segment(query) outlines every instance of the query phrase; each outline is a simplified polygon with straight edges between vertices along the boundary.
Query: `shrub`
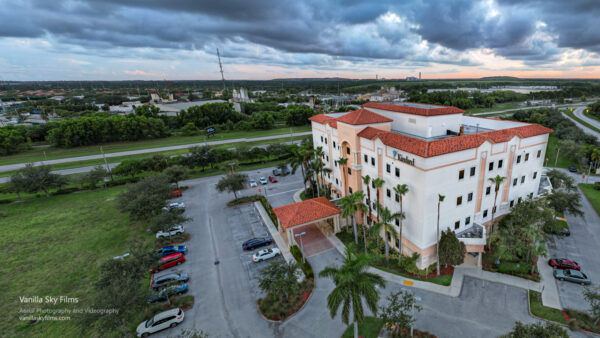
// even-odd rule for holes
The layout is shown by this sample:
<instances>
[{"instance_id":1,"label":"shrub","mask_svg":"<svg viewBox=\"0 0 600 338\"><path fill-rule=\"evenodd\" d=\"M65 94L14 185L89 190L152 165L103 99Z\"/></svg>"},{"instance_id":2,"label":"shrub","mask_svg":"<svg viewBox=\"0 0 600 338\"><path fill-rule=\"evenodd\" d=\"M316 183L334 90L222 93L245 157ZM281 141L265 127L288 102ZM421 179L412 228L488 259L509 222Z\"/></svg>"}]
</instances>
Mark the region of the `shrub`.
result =
<instances>
[{"instance_id":1,"label":"shrub","mask_svg":"<svg viewBox=\"0 0 600 338\"><path fill-rule=\"evenodd\" d=\"M304 260L304 263L302 263L302 258L303 256L298 246L296 245L295 245L290 248L290 251L307 277L310 278L314 278L314 273L312 267L308 261L309 260Z\"/></svg>"}]
</instances>

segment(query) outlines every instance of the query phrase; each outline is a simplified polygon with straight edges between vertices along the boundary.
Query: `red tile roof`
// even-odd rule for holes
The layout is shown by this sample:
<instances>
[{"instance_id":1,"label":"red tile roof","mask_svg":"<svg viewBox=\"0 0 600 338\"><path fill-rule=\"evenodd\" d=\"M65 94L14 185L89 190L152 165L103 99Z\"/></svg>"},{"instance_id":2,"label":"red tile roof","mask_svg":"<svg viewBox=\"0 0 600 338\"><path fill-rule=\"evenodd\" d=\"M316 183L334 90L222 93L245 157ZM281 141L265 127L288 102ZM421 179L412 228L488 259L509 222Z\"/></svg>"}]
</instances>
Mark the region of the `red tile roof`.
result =
<instances>
[{"instance_id":1,"label":"red tile roof","mask_svg":"<svg viewBox=\"0 0 600 338\"><path fill-rule=\"evenodd\" d=\"M389 118L380 115L368 110L364 109L360 109L358 110L352 111L335 119L338 121L352 125L359 125L380 123L393 122L393 120Z\"/></svg>"},{"instance_id":2,"label":"red tile roof","mask_svg":"<svg viewBox=\"0 0 600 338\"><path fill-rule=\"evenodd\" d=\"M274 208L273 210L284 229L298 225L308 223L338 214L341 214L341 210L325 197L319 197L317 198L311 199L296 203Z\"/></svg>"},{"instance_id":3,"label":"red tile roof","mask_svg":"<svg viewBox=\"0 0 600 338\"><path fill-rule=\"evenodd\" d=\"M428 141L370 127L366 128L358 134L361 137L369 139L379 138L385 145L423 157L432 157L474 148L478 147L486 141L493 143L507 142L514 137L526 138L553 132L553 130L536 124L528 124L528 125L512 128L466 135L446 138L432 141Z\"/></svg>"},{"instance_id":4,"label":"red tile roof","mask_svg":"<svg viewBox=\"0 0 600 338\"><path fill-rule=\"evenodd\" d=\"M403 113L415 115L426 116L433 116L455 114L461 114L465 112L465 111L455 107L433 105L431 104L423 104L421 105L440 107L438 108L422 108L398 104L367 102L362 106L366 108L371 108ZM419 105L419 103L406 102L406 103Z\"/></svg>"},{"instance_id":5,"label":"red tile roof","mask_svg":"<svg viewBox=\"0 0 600 338\"><path fill-rule=\"evenodd\" d=\"M335 121L335 118L331 116L329 116L325 114L319 114L309 118L310 121L313 121L319 123L324 124L330 121Z\"/></svg>"}]
</instances>

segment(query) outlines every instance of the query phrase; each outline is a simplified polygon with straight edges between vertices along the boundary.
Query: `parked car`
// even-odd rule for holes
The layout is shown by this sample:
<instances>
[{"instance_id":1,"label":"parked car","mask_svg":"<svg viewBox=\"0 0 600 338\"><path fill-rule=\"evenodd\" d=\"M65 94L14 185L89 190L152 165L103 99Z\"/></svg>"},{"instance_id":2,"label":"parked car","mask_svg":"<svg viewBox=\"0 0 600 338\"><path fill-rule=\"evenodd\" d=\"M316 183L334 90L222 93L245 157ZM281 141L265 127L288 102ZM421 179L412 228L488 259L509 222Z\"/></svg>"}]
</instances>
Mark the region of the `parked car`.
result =
<instances>
[{"instance_id":1,"label":"parked car","mask_svg":"<svg viewBox=\"0 0 600 338\"><path fill-rule=\"evenodd\" d=\"M185 209L185 204L182 202L172 202L174 203L169 203L167 206L163 207L163 210L168 211L176 210L180 211L184 211Z\"/></svg>"},{"instance_id":2,"label":"parked car","mask_svg":"<svg viewBox=\"0 0 600 338\"><path fill-rule=\"evenodd\" d=\"M249 183L250 188L257 187L257 183L256 180L252 179L251 180L250 178Z\"/></svg>"},{"instance_id":3,"label":"parked car","mask_svg":"<svg viewBox=\"0 0 600 338\"><path fill-rule=\"evenodd\" d=\"M267 179L264 177L260 177L259 182L261 183L259 184L266 185L268 183Z\"/></svg>"},{"instance_id":4,"label":"parked car","mask_svg":"<svg viewBox=\"0 0 600 338\"><path fill-rule=\"evenodd\" d=\"M169 245L169 246L162 247L164 248L158 250L158 254L162 257L175 253L181 253L185 255L187 251L187 249L186 245Z\"/></svg>"},{"instance_id":5,"label":"parked car","mask_svg":"<svg viewBox=\"0 0 600 338\"><path fill-rule=\"evenodd\" d=\"M187 273L171 273L162 276L156 277L153 281L151 287L155 290L157 290L166 285L168 285L172 283L185 282L189 281L189 277Z\"/></svg>"},{"instance_id":6,"label":"parked car","mask_svg":"<svg viewBox=\"0 0 600 338\"><path fill-rule=\"evenodd\" d=\"M275 183L279 181L278 180L275 176L269 176L269 178L268 178L271 183Z\"/></svg>"},{"instance_id":7,"label":"parked car","mask_svg":"<svg viewBox=\"0 0 600 338\"><path fill-rule=\"evenodd\" d=\"M570 232L569 228L565 227L560 230L560 235L569 237L571 233Z\"/></svg>"},{"instance_id":8,"label":"parked car","mask_svg":"<svg viewBox=\"0 0 600 338\"><path fill-rule=\"evenodd\" d=\"M252 250L256 248L271 244L273 240L269 237L261 237L259 238L253 238L249 240L248 240L242 244L242 248L245 250Z\"/></svg>"},{"instance_id":9,"label":"parked car","mask_svg":"<svg viewBox=\"0 0 600 338\"><path fill-rule=\"evenodd\" d=\"M272 172L274 176L278 176L281 175L281 171L277 168L272 171Z\"/></svg>"},{"instance_id":10,"label":"parked car","mask_svg":"<svg viewBox=\"0 0 600 338\"><path fill-rule=\"evenodd\" d=\"M570 165L568 168L569 171L572 172L576 173L577 171L577 169L574 165Z\"/></svg>"},{"instance_id":11,"label":"parked car","mask_svg":"<svg viewBox=\"0 0 600 338\"><path fill-rule=\"evenodd\" d=\"M138 337L148 337L149 335L170 327L171 328L175 327L184 320L184 314L183 310L179 308L175 308L157 314L150 319L139 324L136 331Z\"/></svg>"},{"instance_id":12,"label":"parked car","mask_svg":"<svg viewBox=\"0 0 600 338\"><path fill-rule=\"evenodd\" d=\"M291 173L290 169L286 166L282 168L282 173L283 175L287 175L291 174Z\"/></svg>"},{"instance_id":13,"label":"parked car","mask_svg":"<svg viewBox=\"0 0 600 338\"><path fill-rule=\"evenodd\" d=\"M277 248L269 248L267 249L263 249L259 251L253 255L253 262L259 262L265 260L270 259L280 254L280 250Z\"/></svg>"},{"instance_id":14,"label":"parked car","mask_svg":"<svg viewBox=\"0 0 600 338\"><path fill-rule=\"evenodd\" d=\"M564 269L581 270L581 269L578 263L574 261L566 259L560 258L549 259L548 264L551 266L560 269Z\"/></svg>"},{"instance_id":15,"label":"parked car","mask_svg":"<svg viewBox=\"0 0 600 338\"><path fill-rule=\"evenodd\" d=\"M174 190L170 192L169 192L166 197L168 199L179 197L183 196L182 195L182 192L179 190Z\"/></svg>"},{"instance_id":16,"label":"parked car","mask_svg":"<svg viewBox=\"0 0 600 338\"><path fill-rule=\"evenodd\" d=\"M185 232L184 227L181 225L176 225L172 227L167 231L162 231L162 230L157 232L156 237L158 239L182 234Z\"/></svg>"},{"instance_id":17,"label":"parked car","mask_svg":"<svg viewBox=\"0 0 600 338\"><path fill-rule=\"evenodd\" d=\"M170 297L174 295L179 295L187 292L188 290L188 286L186 283L182 283L184 284L172 285L167 287L163 289L147 300L147 303L150 304L155 302L164 301L168 299Z\"/></svg>"},{"instance_id":18,"label":"parked car","mask_svg":"<svg viewBox=\"0 0 600 338\"><path fill-rule=\"evenodd\" d=\"M184 255L180 253L176 253L160 258L158 262L157 266L156 266L150 270L150 273L153 273L164 270L171 267L184 263L186 260Z\"/></svg>"},{"instance_id":19,"label":"parked car","mask_svg":"<svg viewBox=\"0 0 600 338\"><path fill-rule=\"evenodd\" d=\"M564 281L564 280L583 285L591 284L591 280L587 276L587 275L580 271L571 269L565 269L563 270L555 268L553 272L554 277L559 280Z\"/></svg>"}]
</instances>

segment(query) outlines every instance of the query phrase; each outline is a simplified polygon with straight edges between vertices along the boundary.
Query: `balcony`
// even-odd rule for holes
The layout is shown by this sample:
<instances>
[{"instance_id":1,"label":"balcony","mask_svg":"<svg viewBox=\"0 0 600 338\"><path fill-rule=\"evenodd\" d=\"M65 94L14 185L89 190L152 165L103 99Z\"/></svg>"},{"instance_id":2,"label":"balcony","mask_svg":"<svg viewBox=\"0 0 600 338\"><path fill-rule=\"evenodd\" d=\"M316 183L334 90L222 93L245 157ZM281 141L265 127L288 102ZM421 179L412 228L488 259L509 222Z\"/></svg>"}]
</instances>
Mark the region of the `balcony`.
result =
<instances>
[{"instance_id":1,"label":"balcony","mask_svg":"<svg viewBox=\"0 0 600 338\"><path fill-rule=\"evenodd\" d=\"M466 245L486 245L486 229L482 226L478 224L474 223L471 227L457 233L456 235L458 239Z\"/></svg>"}]
</instances>

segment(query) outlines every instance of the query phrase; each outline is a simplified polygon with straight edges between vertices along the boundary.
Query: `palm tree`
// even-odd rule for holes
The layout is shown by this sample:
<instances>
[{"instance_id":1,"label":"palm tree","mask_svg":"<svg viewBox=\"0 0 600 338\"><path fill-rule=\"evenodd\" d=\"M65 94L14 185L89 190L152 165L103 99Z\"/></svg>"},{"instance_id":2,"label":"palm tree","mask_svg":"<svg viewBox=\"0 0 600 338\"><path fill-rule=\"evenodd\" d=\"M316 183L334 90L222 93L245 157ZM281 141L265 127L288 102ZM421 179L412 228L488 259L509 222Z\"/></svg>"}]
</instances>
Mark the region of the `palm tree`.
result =
<instances>
[{"instance_id":1,"label":"palm tree","mask_svg":"<svg viewBox=\"0 0 600 338\"><path fill-rule=\"evenodd\" d=\"M344 197L340 201L340 206L342 210L342 217L351 217L353 225L353 229L355 240L355 244L358 244L357 229L356 219L355 214L359 211L363 212L366 208L363 203L364 195L363 191L358 191L350 195Z\"/></svg>"},{"instance_id":2,"label":"palm tree","mask_svg":"<svg viewBox=\"0 0 600 338\"><path fill-rule=\"evenodd\" d=\"M345 185L346 181L345 177L346 173L345 167L347 164L348 159L344 157L340 157L337 161L338 164L340 168L341 172L342 187L343 193L342 195L345 196L347 194Z\"/></svg>"},{"instance_id":3,"label":"palm tree","mask_svg":"<svg viewBox=\"0 0 600 338\"><path fill-rule=\"evenodd\" d=\"M494 218L496 210L496 205L498 193L500 186L504 181L507 178L497 175L496 177L490 178L489 177L489 181L495 185L495 190L494 205L492 211L492 216L490 230L493 230L489 232L493 231L494 222Z\"/></svg>"},{"instance_id":4,"label":"palm tree","mask_svg":"<svg viewBox=\"0 0 600 338\"><path fill-rule=\"evenodd\" d=\"M400 213L396 213L392 214L390 210L386 207L380 207L380 215L379 217L380 221L375 223L371 230L378 238L382 228L384 229L384 240L385 248L386 264L389 260L389 246L387 233L389 232L391 236L396 237L397 233L395 229L392 225L392 221L396 219L401 219L405 216Z\"/></svg>"},{"instance_id":5,"label":"palm tree","mask_svg":"<svg viewBox=\"0 0 600 338\"><path fill-rule=\"evenodd\" d=\"M398 184L397 186L393 188L394 192L399 196L400 212L403 216L404 216L403 209L403 196L409 192L409 187L405 184ZM406 217L402 217L401 217L399 221L400 222L399 229L398 238L399 236L399 262L401 261L402 257L402 242L403 220Z\"/></svg>"},{"instance_id":6,"label":"palm tree","mask_svg":"<svg viewBox=\"0 0 600 338\"><path fill-rule=\"evenodd\" d=\"M373 187L376 189L376 208L377 215L375 218L374 222L377 222L379 219L379 213L381 208L380 199L380 189L383 185L386 182L382 179L378 178L372 180ZM379 246L379 236L376 236L377 246L378 248Z\"/></svg>"},{"instance_id":7,"label":"palm tree","mask_svg":"<svg viewBox=\"0 0 600 338\"><path fill-rule=\"evenodd\" d=\"M339 308L342 306L342 322L347 325L349 322L350 311L353 315L354 337L358 338L358 322L364 321L363 299L373 314L377 314L379 297L376 287L385 287L385 282L381 276L367 272L369 265L369 258L365 255L358 255L353 254L351 249L347 247L344 263L339 268L333 267L327 267L320 272L319 276L333 279L335 287L327 298L327 306L330 312L332 318L336 316Z\"/></svg>"},{"instance_id":8,"label":"palm tree","mask_svg":"<svg viewBox=\"0 0 600 338\"><path fill-rule=\"evenodd\" d=\"M371 198L370 189L371 177L368 175L366 175L362 177L363 183L366 186L367 190L367 200L366 200L368 208L368 213L369 211L368 218L370 219L372 211L371 206Z\"/></svg>"},{"instance_id":9,"label":"palm tree","mask_svg":"<svg viewBox=\"0 0 600 338\"><path fill-rule=\"evenodd\" d=\"M436 241L436 245L437 265L437 274L439 277L440 273L439 252L439 240L440 238L439 233L439 229L440 209L440 203L444 201L445 197L444 195L438 194L438 203L437 210L438 208L437 221L437 226Z\"/></svg>"},{"instance_id":10,"label":"palm tree","mask_svg":"<svg viewBox=\"0 0 600 338\"><path fill-rule=\"evenodd\" d=\"M319 175L322 170L324 164L323 163L320 159L321 158L317 158L312 161L311 162L311 167L313 171L316 178L317 194L318 196L322 196L320 194L320 186Z\"/></svg>"},{"instance_id":11,"label":"palm tree","mask_svg":"<svg viewBox=\"0 0 600 338\"><path fill-rule=\"evenodd\" d=\"M298 168L301 168L302 178L303 176L305 191L306 189L306 184L305 163L304 159L306 150L301 147L297 147L292 150L292 155L288 163L291 167L291 173L294 174Z\"/></svg>"}]
</instances>

